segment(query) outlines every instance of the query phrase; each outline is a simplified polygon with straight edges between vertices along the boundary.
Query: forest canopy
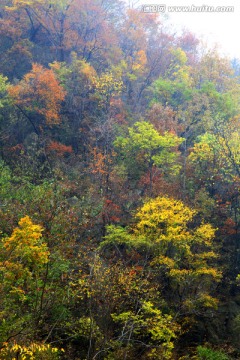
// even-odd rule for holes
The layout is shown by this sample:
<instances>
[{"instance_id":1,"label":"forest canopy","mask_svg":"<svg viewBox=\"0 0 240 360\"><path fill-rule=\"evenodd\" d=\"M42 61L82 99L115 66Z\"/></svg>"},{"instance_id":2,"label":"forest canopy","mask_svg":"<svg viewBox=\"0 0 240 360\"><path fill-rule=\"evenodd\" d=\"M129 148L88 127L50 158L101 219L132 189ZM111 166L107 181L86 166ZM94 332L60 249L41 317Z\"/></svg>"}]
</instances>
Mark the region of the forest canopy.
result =
<instances>
[{"instance_id":1,"label":"forest canopy","mask_svg":"<svg viewBox=\"0 0 240 360\"><path fill-rule=\"evenodd\" d=\"M240 193L240 101L239 60L222 57L215 48L206 48L190 29L174 34L167 26L164 17L129 6L122 0L2 0L0 10L0 359L144 360L148 359L177 360L228 360L240 358Z\"/></svg>"}]
</instances>

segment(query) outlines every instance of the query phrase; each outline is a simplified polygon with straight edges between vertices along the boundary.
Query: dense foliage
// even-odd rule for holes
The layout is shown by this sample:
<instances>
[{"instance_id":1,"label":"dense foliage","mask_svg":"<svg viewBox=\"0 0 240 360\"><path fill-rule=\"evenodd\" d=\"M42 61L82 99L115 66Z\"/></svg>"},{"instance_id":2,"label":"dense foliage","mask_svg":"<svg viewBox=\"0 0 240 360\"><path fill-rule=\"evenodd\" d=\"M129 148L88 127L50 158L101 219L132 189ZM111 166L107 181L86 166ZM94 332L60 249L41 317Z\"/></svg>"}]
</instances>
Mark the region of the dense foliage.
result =
<instances>
[{"instance_id":1,"label":"dense foliage","mask_svg":"<svg viewBox=\"0 0 240 360\"><path fill-rule=\"evenodd\" d=\"M83 360L188 359L240 359L240 297L240 196L239 191L240 169L240 98L239 63L221 57L215 49L205 49L191 32L185 30L181 35L172 34L156 14L143 13L140 9L128 8L122 0L2 0L0 8L0 282L0 359L79 359Z\"/></svg>"}]
</instances>

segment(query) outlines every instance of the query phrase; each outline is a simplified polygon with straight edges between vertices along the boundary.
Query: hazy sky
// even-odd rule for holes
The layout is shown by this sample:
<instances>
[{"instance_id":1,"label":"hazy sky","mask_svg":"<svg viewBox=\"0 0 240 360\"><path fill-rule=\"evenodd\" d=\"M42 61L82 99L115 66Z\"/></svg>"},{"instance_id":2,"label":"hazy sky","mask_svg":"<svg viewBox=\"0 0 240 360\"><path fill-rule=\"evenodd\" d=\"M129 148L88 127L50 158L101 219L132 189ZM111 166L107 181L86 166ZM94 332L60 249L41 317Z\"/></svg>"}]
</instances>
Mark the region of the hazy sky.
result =
<instances>
[{"instance_id":1,"label":"hazy sky","mask_svg":"<svg viewBox=\"0 0 240 360\"><path fill-rule=\"evenodd\" d=\"M182 27L188 28L193 32L203 37L211 45L218 43L220 49L223 54L232 58L236 57L240 59L240 0L196 0L140 0L137 4L155 4L159 5L161 4L166 5L166 10L165 14L168 18L168 23L172 24L171 28L179 29ZM221 6L234 6L234 12L168 12L168 6L193 6L214 6L214 8Z\"/></svg>"}]
</instances>

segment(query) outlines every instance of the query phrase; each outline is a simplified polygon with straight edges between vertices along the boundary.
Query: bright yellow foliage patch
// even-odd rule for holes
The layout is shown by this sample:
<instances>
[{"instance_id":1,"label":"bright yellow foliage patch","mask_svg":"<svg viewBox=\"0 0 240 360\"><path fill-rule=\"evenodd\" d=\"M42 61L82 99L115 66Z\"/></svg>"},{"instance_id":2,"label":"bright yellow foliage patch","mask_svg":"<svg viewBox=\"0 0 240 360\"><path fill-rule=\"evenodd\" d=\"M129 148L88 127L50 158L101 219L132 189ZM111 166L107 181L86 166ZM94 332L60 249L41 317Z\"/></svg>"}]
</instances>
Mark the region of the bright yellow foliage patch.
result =
<instances>
[{"instance_id":1,"label":"bright yellow foliage patch","mask_svg":"<svg viewBox=\"0 0 240 360\"><path fill-rule=\"evenodd\" d=\"M32 343L28 346L22 345L15 343L14 344L8 343L4 343L3 346L0 351L0 358L3 360L9 360L7 359L16 360L31 360L40 359L51 360L55 360L59 358L59 349L55 347L52 347L48 344ZM63 349L60 350L63 351Z\"/></svg>"},{"instance_id":2,"label":"bright yellow foliage patch","mask_svg":"<svg viewBox=\"0 0 240 360\"><path fill-rule=\"evenodd\" d=\"M33 224L29 216L26 216L19 221L19 227L15 228L11 236L2 239L0 249L0 274L2 278L2 282L0 285L0 291L4 292L7 297L7 293L13 299L18 299L23 303L30 295L32 290L36 288L37 281L44 269L44 265L49 261L49 251L47 245L42 240L42 232L43 230L41 226Z\"/></svg>"}]
</instances>

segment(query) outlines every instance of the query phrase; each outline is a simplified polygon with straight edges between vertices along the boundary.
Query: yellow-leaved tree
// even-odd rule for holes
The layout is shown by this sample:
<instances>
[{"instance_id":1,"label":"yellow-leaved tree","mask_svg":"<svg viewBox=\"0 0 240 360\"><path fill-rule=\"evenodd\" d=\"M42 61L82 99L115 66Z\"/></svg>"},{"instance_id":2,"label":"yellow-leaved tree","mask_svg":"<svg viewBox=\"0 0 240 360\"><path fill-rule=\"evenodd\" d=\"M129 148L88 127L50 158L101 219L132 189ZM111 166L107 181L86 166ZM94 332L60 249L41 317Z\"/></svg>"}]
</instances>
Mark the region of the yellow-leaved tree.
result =
<instances>
[{"instance_id":1,"label":"yellow-leaved tree","mask_svg":"<svg viewBox=\"0 0 240 360\"><path fill-rule=\"evenodd\" d=\"M35 286L35 281L38 281L39 276L45 265L48 261L49 252L46 244L41 239L43 229L38 225L34 225L29 217L27 216L19 220L19 227L15 228L11 236L3 238L1 242L1 256L0 269L2 277L1 289L5 291L5 294L8 293L22 301L26 301L30 291L32 290L32 286Z\"/></svg>"},{"instance_id":2,"label":"yellow-leaved tree","mask_svg":"<svg viewBox=\"0 0 240 360\"><path fill-rule=\"evenodd\" d=\"M119 254L123 256L137 252L136 263L151 274L151 281L155 283L165 303L164 308L169 310L180 323L184 331L188 331L190 327L196 320L196 316L203 314L210 315L217 306L217 299L213 296L216 286L221 277L221 273L216 266L217 251L214 241L215 235L215 230L209 223L200 223L195 210L187 206L181 201L168 197L159 197L147 200L135 215L135 223L130 230L117 226L108 226L106 239L101 245L101 251L108 254L112 251L114 258ZM135 261L132 255L128 260L131 264ZM162 303L159 298L159 306L161 310Z\"/></svg>"},{"instance_id":3,"label":"yellow-leaved tree","mask_svg":"<svg viewBox=\"0 0 240 360\"><path fill-rule=\"evenodd\" d=\"M22 359L58 359L58 349L49 346L44 344L36 343L34 337L41 315L47 270L49 259L49 252L47 244L43 241L42 236L43 228L39 225L35 225L28 215L19 220L19 226L15 228L10 237L2 237L0 244L0 339L0 359L11 359L15 358Z\"/></svg>"},{"instance_id":4,"label":"yellow-leaved tree","mask_svg":"<svg viewBox=\"0 0 240 360\"><path fill-rule=\"evenodd\" d=\"M138 220L134 232L134 236L143 236L149 244L151 248L151 265L154 270L158 269L161 278L171 282L173 301L177 299L181 300L181 311L196 310L203 306L210 307L216 307L218 301L211 294L211 290L215 287L212 285L221 279L221 273L215 266L214 261L217 257L214 244L215 229L209 223L203 223L196 226L197 219L194 219L196 211L188 207L181 201L166 197L157 197L146 202L136 214Z\"/></svg>"}]
</instances>

